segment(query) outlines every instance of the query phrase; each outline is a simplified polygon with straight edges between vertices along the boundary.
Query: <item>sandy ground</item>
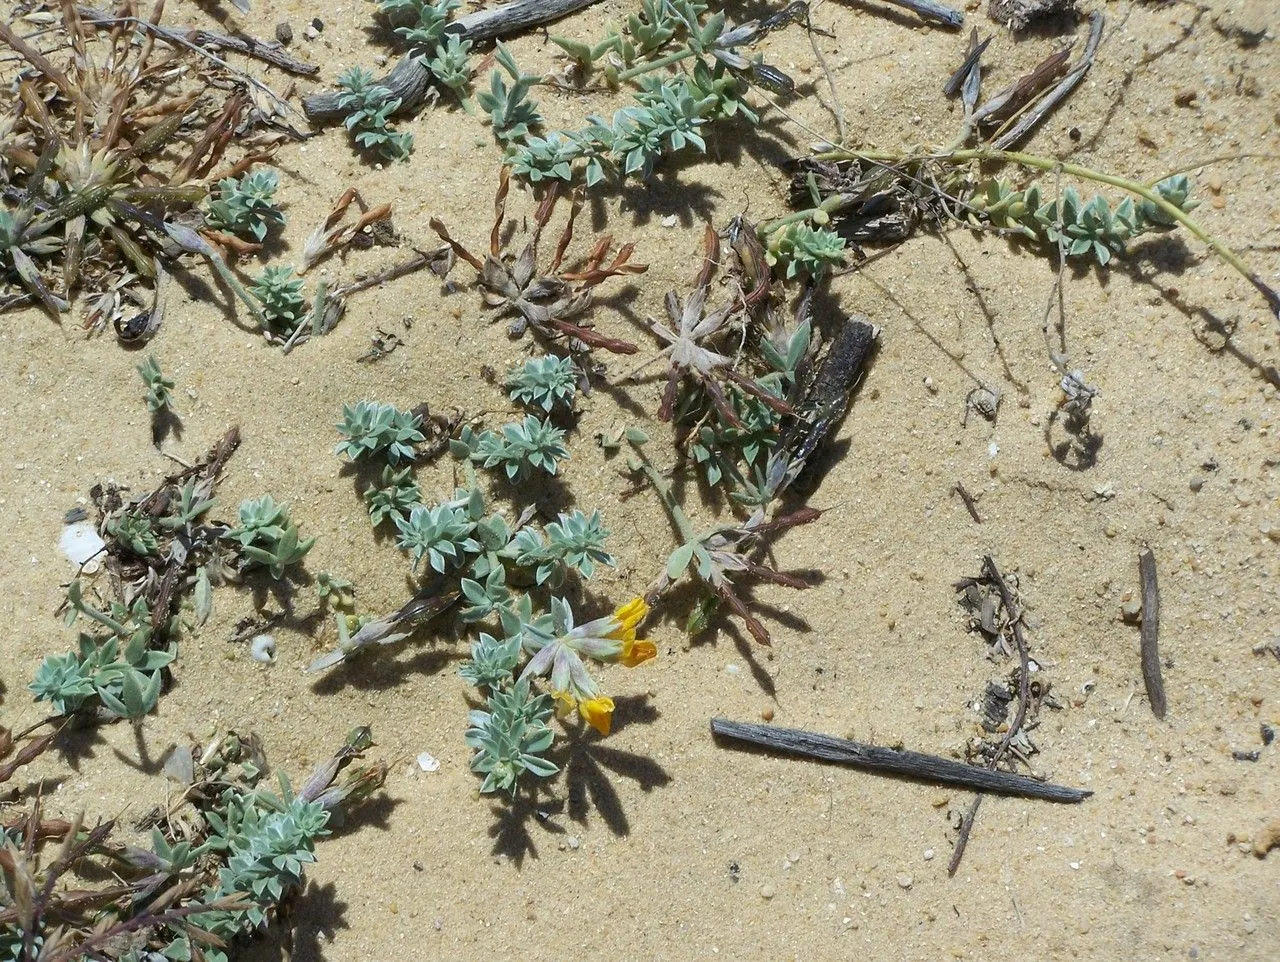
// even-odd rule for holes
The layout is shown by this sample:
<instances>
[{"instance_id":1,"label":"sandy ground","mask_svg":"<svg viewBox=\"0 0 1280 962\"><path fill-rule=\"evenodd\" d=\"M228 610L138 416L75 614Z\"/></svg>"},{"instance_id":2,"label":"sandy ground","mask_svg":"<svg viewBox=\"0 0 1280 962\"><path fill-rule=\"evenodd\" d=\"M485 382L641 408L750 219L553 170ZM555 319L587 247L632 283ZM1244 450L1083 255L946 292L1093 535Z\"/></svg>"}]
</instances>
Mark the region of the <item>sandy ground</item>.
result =
<instances>
[{"instance_id":1,"label":"sandy ground","mask_svg":"<svg viewBox=\"0 0 1280 962\"><path fill-rule=\"evenodd\" d=\"M1276 326L1245 282L1184 233L1143 245L1109 270L1069 270L1066 297L1072 359L1101 390L1092 423L1104 440L1094 467L1073 471L1051 457L1046 432L1057 391L1040 324L1055 269L1046 257L956 230L946 240L922 235L833 283L840 311L868 313L883 329L881 349L836 442L840 455L810 500L827 514L779 544L780 568L822 568L828 578L806 594L760 588L776 643L766 652L728 625L689 646L677 602L649 622L657 660L601 675L620 703L611 737L572 742L570 772L555 784L558 810L545 820L479 797L462 739L466 686L455 674L460 645L427 633L401 650L316 681L301 668L334 638L330 620L279 629L280 660L263 667L226 639L255 605L250 591L218 590L212 621L182 644L175 685L140 731L111 725L72 763L49 757L18 776L21 789L42 778L51 811L139 815L169 790L153 764L169 746L228 728L258 731L276 768L302 775L357 723L370 724L393 773L360 822L325 842L296 909L296 960L529 958L744 959L1273 959L1280 940L1279 852L1256 859L1248 843L1280 810L1277 746L1263 747L1259 725L1280 723L1280 661L1250 649L1280 640L1280 446ZM289 503L304 533L319 536L306 567L351 578L362 611L390 612L409 595L404 556L371 531L353 479L332 452L341 403L363 398L504 417L509 405L478 368L513 364L526 348L485 316L472 290L444 296L434 278L414 278L359 296L333 334L282 357L197 274L187 276L151 349L176 383L184 430L165 450L192 459L235 423L246 437L219 496L224 507L265 492ZM1249 4L1110 4L1108 33L1093 73L1027 147L1142 180L1226 156L1198 173L1202 222L1280 284L1280 64L1272 38L1248 47L1229 28ZM73 644L53 614L72 570L56 547L62 516L104 478L145 491L172 466L152 445L131 351L28 312L0 323L0 506L5 724L18 727L41 716L23 689L42 656ZM710 716L760 720L952 755L978 730L974 701L1013 664L988 662L950 587L989 552L1020 580L1032 653L1063 709L1041 714L1036 771L1096 793L1080 806L988 799L957 877L945 873L966 793L718 747L707 734ZM651 271L595 319L603 330L653 347L637 321L660 312L665 291L689 283L705 218L783 213L785 181L773 165L817 138L772 114L761 130L726 133L707 158L643 188L601 193L595 225L634 242ZM333 199L354 185L372 202L391 202L406 245L430 246L433 214L477 247L486 235L498 156L486 129L458 109L433 108L405 124L418 141L412 160L380 170L361 164L339 130L283 152L284 257L290 259ZM958 118L938 90L963 53L964 37L829 1L816 9L853 142L887 147L948 142ZM669 435L650 424L660 388L649 382L585 398L565 476L576 505L603 511L620 564L592 587L615 604L645 587L674 543L654 499L636 495L592 437L618 424L642 423L669 464ZM370 3L316 8L257 0L243 28L263 36L285 19L329 83L348 65L376 66ZM1169 717L1156 721L1141 688L1137 630L1119 616L1137 586L1137 553L1149 544L1160 566ZM1060 38L996 36L988 91L1040 60ZM765 54L828 98L802 32L770 37ZM599 104L548 91L540 98L550 126L570 126ZM965 395L980 381L1004 390L997 424L963 416ZM632 5L609 0L573 18L564 32L590 38ZM331 280L378 269L398 254L379 248L328 263ZM534 34L512 44L526 69L551 69L555 50ZM790 111L820 136L834 136L831 114L811 96ZM355 364L379 326L407 344L376 364ZM419 473L429 497L450 491L452 466L447 457ZM976 495L984 524L975 525L951 490L958 480ZM441 759L439 772L422 774L411 760L425 750ZM703 522L714 514L690 486L685 500ZM326 26L310 43L301 28L318 12ZM284 949L270 941L248 957L277 958ZM176 3L167 21L203 15Z\"/></svg>"}]
</instances>

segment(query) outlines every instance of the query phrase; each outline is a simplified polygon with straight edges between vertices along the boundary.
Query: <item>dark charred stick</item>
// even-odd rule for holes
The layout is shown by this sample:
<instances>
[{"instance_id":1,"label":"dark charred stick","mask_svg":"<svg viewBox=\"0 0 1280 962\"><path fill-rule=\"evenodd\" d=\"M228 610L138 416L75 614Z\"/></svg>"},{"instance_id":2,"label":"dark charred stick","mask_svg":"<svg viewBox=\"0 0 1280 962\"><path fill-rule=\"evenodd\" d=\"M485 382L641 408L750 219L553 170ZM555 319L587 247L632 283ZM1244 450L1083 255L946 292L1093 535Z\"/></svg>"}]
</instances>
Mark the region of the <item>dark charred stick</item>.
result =
<instances>
[{"instance_id":1,"label":"dark charred stick","mask_svg":"<svg viewBox=\"0 0 1280 962\"><path fill-rule=\"evenodd\" d=\"M775 496L785 490L801 472L809 459L839 422L848 406L850 395L860 379L863 365L879 336L879 329L862 316L855 316L847 319L818 368L815 378L799 408L799 415L783 432L775 452L770 458L769 477Z\"/></svg>"},{"instance_id":2,"label":"dark charred stick","mask_svg":"<svg viewBox=\"0 0 1280 962\"><path fill-rule=\"evenodd\" d=\"M598 0L514 0L510 3L481 10L455 20L445 28L445 32L473 41L490 40L553 21L598 2ZM422 102L431 86L431 73L421 64L417 53L412 53L399 61L387 75L375 81L389 90L391 98L400 100L399 113L411 111ZM313 124L322 125L341 121L349 112L339 104L340 94L333 92L322 92L303 99L303 112Z\"/></svg>"},{"instance_id":3,"label":"dark charred stick","mask_svg":"<svg viewBox=\"0 0 1280 962\"><path fill-rule=\"evenodd\" d=\"M975 523L982 524L982 519L977 510L975 501L972 496L961 482L956 482L953 488L954 492L959 495L961 499Z\"/></svg>"},{"instance_id":4,"label":"dark charred stick","mask_svg":"<svg viewBox=\"0 0 1280 962\"><path fill-rule=\"evenodd\" d=\"M83 22L96 28L103 29L136 23L140 28L161 40L178 40L204 49L227 50L261 61L293 74L311 76L319 73L320 68L290 55L278 43L259 40L250 36L233 36L203 29L180 29L166 28L139 18L114 16L109 12L88 6L78 5L75 11Z\"/></svg>"},{"instance_id":5,"label":"dark charred stick","mask_svg":"<svg viewBox=\"0 0 1280 962\"><path fill-rule=\"evenodd\" d=\"M870 771L890 773L923 780L972 788L977 790L1065 803L1077 803L1092 795L1090 791L1038 781L1030 777L975 766L938 756L907 750L897 750L800 730L714 718L711 722L712 733L723 738L749 743L803 757L843 764Z\"/></svg>"},{"instance_id":6,"label":"dark charred stick","mask_svg":"<svg viewBox=\"0 0 1280 962\"><path fill-rule=\"evenodd\" d=\"M964 14L933 0L884 0L884 2L912 11L923 19L941 24L953 28L960 28L964 22Z\"/></svg>"},{"instance_id":7,"label":"dark charred stick","mask_svg":"<svg viewBox=\"0 0 1280 962\"><path fill-rule=\"evenodd\" d=\"M1154 715L1159 719L1165 719L1167 704L1161 669L1158 640L1159 632L1160 598L1154 553L1148 548L1142 551L1139 556L1142 606L1141 627L1141 658L1144 681L1149 701Z\"/></svg>"}]
</instances>

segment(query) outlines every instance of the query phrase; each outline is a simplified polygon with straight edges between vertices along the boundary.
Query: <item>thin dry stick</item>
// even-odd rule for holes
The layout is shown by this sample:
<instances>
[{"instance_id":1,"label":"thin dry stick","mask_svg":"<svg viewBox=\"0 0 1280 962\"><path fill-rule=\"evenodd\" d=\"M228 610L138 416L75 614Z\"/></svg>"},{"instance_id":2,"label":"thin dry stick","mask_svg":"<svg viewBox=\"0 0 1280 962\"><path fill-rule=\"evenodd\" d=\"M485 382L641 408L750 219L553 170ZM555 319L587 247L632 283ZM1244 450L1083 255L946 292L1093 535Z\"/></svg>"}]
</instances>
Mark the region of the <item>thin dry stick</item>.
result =
<instances>
[{"instance_id":1,"label":"thin dry stick","mask_svg":"<svg viewBox=\"0 0 1280 962\"><path fill-rule=\"evenodd\" d=\"M807 32L810 45L823 72L830 90L832 102L831 109L836 125L839 143L843 145L847 138L845 116L844 109L835 82L833 74L821 50L812 26L807 25Z\"/></svg>"},{"instance_id":2,"label":"thin dry stick","mask_svg":"<svg viewBox=\"0 0 1280 962\"><path fill-rule=\"evenodd\" d=\"M1139 564L1142 600L1141 635L1141 658L1144 681L1153 714L1162 721L1166 714L1167 704L1161 669L1158 639L1159 631L1160 599L1155 558L1153 553L1148 547L1139 554Z\"/></svg>"},{"instance_id":3,"label":"thin dry stick","mask_svg":"<svg viewBox=\"0 0 1280 962\"><path fill-rule=\"evenodd\" d=\"M958 494L975 523L982 524L982 519L977 510L975 501L971 494L965 487L962 482L956 482L952 490Z\"/></svg>"},{"instance_id":4,"label":"thin dry stick","mask_svg":"<svg viewBox=\"0 0 1280 962\"><path fill-rule=\"evenodd\" d=\"M992 556L986 555L983 564L987 579L996 585L1013 633L1020 663L1018 706L1013 720L988 764L993 770L1004 757L1025 721L1030 697L1028 649L1021 628L1021 613L1015 606L1011 593ZM948 875L953 878L963 857L976 816L984 795L980 792L975 798L963 820L952 857L948 865Z\"/></svg>"}]
</instances>

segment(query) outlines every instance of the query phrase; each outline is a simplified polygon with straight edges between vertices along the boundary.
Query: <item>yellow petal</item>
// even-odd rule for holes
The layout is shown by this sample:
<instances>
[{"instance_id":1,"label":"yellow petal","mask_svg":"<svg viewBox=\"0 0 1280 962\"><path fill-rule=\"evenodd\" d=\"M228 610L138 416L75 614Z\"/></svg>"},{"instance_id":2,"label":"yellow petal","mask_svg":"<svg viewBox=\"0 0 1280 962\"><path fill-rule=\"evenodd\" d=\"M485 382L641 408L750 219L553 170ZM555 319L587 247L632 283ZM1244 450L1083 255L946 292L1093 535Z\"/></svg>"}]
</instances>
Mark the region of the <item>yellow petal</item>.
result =
<instances>
[{"instance_id":1,"label":"yellow petal","mask_svg":"<svg viewBox=\"0 0 1280 962\"><path fill-rule=\"evenodd\" d=\"M648 640L635 640L630 642L624 642L622 652L619 658L619 662L629 668L634 667L656 656L656 645Z\"/></svg>"},{"instance_id":2,"label":"yellow petal","mask_svg":"<svg viewBox=\"0 0 1280 962\"><path fill-rule=\"evenodd\" d=\"M598 696L580 701L577 706L579 715L593 727L601 736L607 736L611 728L611 717L615 706L613 700L607 696Z\"/></svg>"},{"instance_id":3,"label":"yellow petal","mask_svg":"<svg viewBox=\"0 0 1280 962\"><path fill-rule=\"evenodd\" d=\"M566 692L557 691L552 693L556 708L557 717L564 718L574 710L578 706L577 701L574 696Z\"/></svg>"},{"instance_id":4,"label":"yellow petal","mask_svg":"<svg viewBox=\"0 0 1280 962\"><path fill-rule=\"evenodd\" d=\"M614 611L614 617L619 623L619 627L607 635L607 637L622 640L634 640L636 627L644 619L648 612L648 606L642 597L637 597Z\"/></svg>"}]
</instances>

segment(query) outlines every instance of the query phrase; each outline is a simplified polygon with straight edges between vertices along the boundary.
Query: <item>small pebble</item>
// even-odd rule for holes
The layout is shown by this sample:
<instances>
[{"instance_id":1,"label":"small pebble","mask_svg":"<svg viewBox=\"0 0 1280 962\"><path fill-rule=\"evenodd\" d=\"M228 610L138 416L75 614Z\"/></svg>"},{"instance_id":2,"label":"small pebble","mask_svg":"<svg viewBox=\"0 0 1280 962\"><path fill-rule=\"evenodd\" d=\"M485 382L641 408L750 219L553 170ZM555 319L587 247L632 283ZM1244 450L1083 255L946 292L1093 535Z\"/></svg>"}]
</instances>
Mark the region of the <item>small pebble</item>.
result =
<instances>
[{"instance_id":1,"label":"small pebble","mask_svg":"<svg viewBox=\"0 0 1280 962\"><path fill-rule=\"evenodd\" d=\"M897 883L900 888L907 890L911 888L913 884L913 879L911 875L905 874L901 874L897 876Z\"/></svg>"},{"instance_id":2,"label":"small pebble","mask_svg":"<svg viewBox=\"0 0 1280 962\"><path fill-rule=\"evenodd\" d=\"M291 25L286 22L281 22L275 26L275 36L278 42L283 45L287 45L292 42L294 34Z\"/></svg>"},{"instance_id":3,"label":"small pebble","mask_svg":"<svg viewBox=\"0 0 1280 962\"><path fill-rule=\"evenodd\" d=\"M931 376L926 376L923 380L924 387L931 394L937 394L938 388Z\"/></svg>"},{"instance_id":4,"label":"small pebble","mask_svg":"<svg viewBox=\"0 0 1280 962\"><path fill-rule=\"evenodd\" d=\"M768 722L773 720L774 716L774 709L771 707L765 707L761 712L761 717L763 721Z\"/></svg>"},{"instance_id":5,"label":"small pebble","mask_svg":"<svg viewBox=\"0 0 1280 962\"><path fill-rule=\"evenodd\" d=\"M1189 487L1192 492L1199 492L1203 487L1205 483L1205 479L1202 477L1193 477L1189 483Z\"/></svg>"},{"instance_id":6,"label":"small pebble","mask_svg":"<svg viewBox=\"0 0 1280 962\"><path fill-rule=\"evenodd\" d=\"M1136 598L1124 602L1121 606L1121 616L1124 621L1129 622L1135 622L1139 620L1142 609L1141 601Z\"/></svg>"},{"instance_id":7,"label":"small pebble","mask_svg":"<svg viewBox=\"0 0 1280 962\"><path fill-rule=\"evenodd\" d=\"M933 849L926 849L923 854L924 859L927 861L931 861L935 857L935 853Z\"/></svg>"},{"instance_id":8,"label":"small pebble","mask_svg":"<svg viewBox=\"0 0 1280 962\"><path fill-rule=\"evenodd\" d=\"M774 886L767 883L761 886L760 893L761 897L766 900L772 899L776 893Z\"/></svg>"},{"instance_id":9,"label":"small pebble","mask_svg":"<svg viewBox=\"0 0 1280 962\"><path fill-rule=\"evenodd\" d=\"M673 214L663 217L661 223L663 227L668 229L676 227L678 223L678 219L676 215Z\"/></svg>"},{"instance_id":10,"label":"small pebble","mask_svg":"<svg viewBox=\"0 0 1280 962\"><path fill-rule=\"evenodd\" d=\"M424 772L435 772L439 770L440 766L440 761L428 752L423 752L418 755L416 760L419 768Z\"/></svg>"},{"instance_id":11,"label":"small pebble","mask_svg":"<svg viewBox=\"0 0 1280 962\"><path fill-rule=\"evenodd\" d=\"M1208 178L1206 183L1210 191L1216 194L1222 191L1224 184L1221 174L1213 173Z\"/></svg>"},{"instance_id":12,"label":"small pebble","mask_svg":"<svg viewBox=\"0 0 1280 962\"><path fill-rule=\"evenodd\" d=\"M567 839L567 843L570 849L576 851L580 847L581 843L579 839L575 836L569 836Z\"/></svg>"},{"instance_id":13,"label":"small pebble","mask_svg":"<svg viewBox=\"0 0 1280 962\"><path fill-rule=\"evenodd\" d=\"M315 40L319 35L319 31L312 26L307 26L304 31L304 37L308 40Z\"/></svg>"},{"instance_id":14,"label":"small pebble","mask_svg":"<svg viewBox=\"0 0 1280 962\"><path fill-rule=\"evenodd\" d=\"M314 17L309 25L318 33L323 31L325 25L319 17Z\"/></svg>"}]
</instances>

